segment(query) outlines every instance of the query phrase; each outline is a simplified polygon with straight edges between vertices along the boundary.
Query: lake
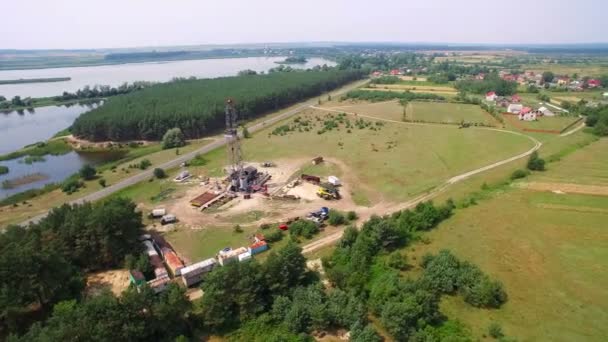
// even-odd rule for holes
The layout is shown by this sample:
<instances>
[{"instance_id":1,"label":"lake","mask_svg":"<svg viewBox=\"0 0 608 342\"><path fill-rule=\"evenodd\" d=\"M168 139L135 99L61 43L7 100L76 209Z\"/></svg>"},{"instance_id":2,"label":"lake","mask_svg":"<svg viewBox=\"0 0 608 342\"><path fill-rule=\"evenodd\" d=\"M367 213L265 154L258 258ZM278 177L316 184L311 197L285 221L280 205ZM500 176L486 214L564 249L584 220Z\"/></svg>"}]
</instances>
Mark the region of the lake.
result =
<instances>
[{"instance_id":1,"label":"lake","mask_svg":"<svg viewBox=\"0 0 608 342\"><path fill-rule=\"evenodd\" d=\"M58 156L44 155L46 161L33 163L28 165L22 162L25 157L4 161L0 161L0 165L6 166L10 169L8 174L0 175L0 183L6 180L11 180L25 176L40 173L47 177L45 179L26 184L21 185L11 189L4 189L0 186L0 200L11 195L31 189L40 188L47 184L61 182L71 175L77 172L84 164L98 165L104 162L114 160L121 156L116 153L81 153L71 152L67 154Z\"/></svg>"},{"instance_id":2,"label":"lake","mask_svg":"<svg viewBox=\"0 0 608 342\"><path fill-rule=\"evenodd\" d=\"M166 82L175 77L185 77L194 76L198 78L212 78L236 75L240 70L249 69L261 72L279 66L275 62L284 60L284 57L251 57L247 58L234 58L178 61L137 63L115 65L42 69L22 70L10 70L0 71L0 80L40 78L71 77L71 81L20 84L0 85L0 95L11 98L17 95L23 97L47 97L59 95L65 91L73 92L86 86L103 85L118 86L125 82L144 81ZM333 66L337 63L321 58L310 58L306 64L291 64L291 68L311 68L317 65L324 65Z\"/></svg>"},{"instance_id":3,"label":"lake","mask_svg":"<svg viewBox=\"0 0 608 342\"><path fill-rule=\"evenodd\" d=\"M71 126L74 121L79 115L98 106L93 104L87 105L74 105L67 106L49 106L20 111L0 112L0 155L12 152L32 143L47 140L60 131Z\"/></svg>"}]
</instances>

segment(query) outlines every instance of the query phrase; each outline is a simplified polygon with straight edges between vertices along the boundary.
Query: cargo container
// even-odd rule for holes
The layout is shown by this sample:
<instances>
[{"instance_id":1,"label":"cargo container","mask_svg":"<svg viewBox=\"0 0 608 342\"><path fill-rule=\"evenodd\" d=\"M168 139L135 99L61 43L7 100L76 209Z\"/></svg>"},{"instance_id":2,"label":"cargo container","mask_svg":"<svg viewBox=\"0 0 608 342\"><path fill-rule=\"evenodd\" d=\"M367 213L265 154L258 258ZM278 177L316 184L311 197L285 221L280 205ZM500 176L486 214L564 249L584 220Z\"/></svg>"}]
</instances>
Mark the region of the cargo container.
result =
<instances>
[{"instance_id":1,"label":"cargo container","mask_svg":"<svg viewBox=\"0 0 608 342\"><path fill-rule=\"evenodd\" d=\"M301 177L302 180L318 185L321 181L320 177L310 175L302 174Z\"/></svg>"},{"instance_id":2,"label":"cargo container","mask_svg":"<svg viewBox=\"0 0 608 342\"><path fill-rule=\"evenodd\" d=\"M232 250L233 249L227 250L227 249L220 251L219 255L218 256L218 262L223 266L231 262L238 261L238 257L240 254L248 252L247 248L243 247L239 247L239 248Z\"/></svg>"},{"instance_id":3,"label":"cargo container","mask_svg":"<svg viewBox=\"0 0 608 342\"><path fill-rule=\"evenodd\" d=\"M250 250L252 255L255 255L267 250L268 248L268 246L266 242L264 241L258 241L250 246Z\"/></svg>"},{"instance_id":4,"label":"cargo container","mask_svg":"<svg viewBox=\"0 0 608 342\"><path fill-rule=\"evenodd\" d=\"M242 253L238 255L238 258L239 262L243 262L251 259L252 257L252 255L250 251L249 251Z\"/></svg>"},{"instance_id":5,"label":"cargo container","mask_svg":"<svg viewBox=\"0 0 608 342\"><path fill-rule=\"evenodd\" d=\"M173 276L179 276L182 268L185 267L183 263L174 251L164 246L161 250L166 264Z\"/></svg>"},{"instance_id":6,"label":"cargo container","mask_svg":"<svg viewBox=\"0 0 608 342\"><path fill-rule=\"evenodd\" d=\"M165 275L166 276L156 278L156 279L149 281L148 284L153 291L157 294L167 289L171 281L169 277Z\"/></svg>"},{"instance_id":7,"label":"cargo container","mask_svg":"<svg viewBox=\"0 0 608 342\"><path fill-rule=\"evenodd\" d=\"M181 276L184 284L188 287L202 281L203 277L209 272L217 265L217 261L213 258L211 258L185 267L181 269Z\"/></svg>"}]
</instances>

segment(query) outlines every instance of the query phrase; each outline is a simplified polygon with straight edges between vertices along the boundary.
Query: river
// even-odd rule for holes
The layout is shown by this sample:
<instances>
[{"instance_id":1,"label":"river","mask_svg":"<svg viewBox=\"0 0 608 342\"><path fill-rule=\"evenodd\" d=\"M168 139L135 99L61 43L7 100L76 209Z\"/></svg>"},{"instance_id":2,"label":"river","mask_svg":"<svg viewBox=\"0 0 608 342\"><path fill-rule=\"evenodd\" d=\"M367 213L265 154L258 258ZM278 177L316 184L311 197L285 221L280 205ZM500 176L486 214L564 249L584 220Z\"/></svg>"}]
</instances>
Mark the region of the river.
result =
<instances>
[{"instance_id":1,"label":"river","mask_svg":"<svg viewBox=\"0 0 608 342\"><path fill-rule=\"evenodd\" d=\"M114 65L22 70L10 70L0 71L0 80L41 78L70 77L70 81L42 83L32 83L0 85L0 95L10 99L15 96L28 97L47 97L59 95L65 91L73 92L86 86L103 85L118 86L125 82L144 81L166 82L175 77L185 77L194 76L198 78L212 78L236 75L240 70L249 69L259 72L278 66L275 62L284 60L284 57L251 57L247 58L233 58L158 62L134 63ZM304 64L291 64L292 68L311 68L317 65L335 66L334 62L320 58L311 58Z\"/></svg>"}]
</instances>

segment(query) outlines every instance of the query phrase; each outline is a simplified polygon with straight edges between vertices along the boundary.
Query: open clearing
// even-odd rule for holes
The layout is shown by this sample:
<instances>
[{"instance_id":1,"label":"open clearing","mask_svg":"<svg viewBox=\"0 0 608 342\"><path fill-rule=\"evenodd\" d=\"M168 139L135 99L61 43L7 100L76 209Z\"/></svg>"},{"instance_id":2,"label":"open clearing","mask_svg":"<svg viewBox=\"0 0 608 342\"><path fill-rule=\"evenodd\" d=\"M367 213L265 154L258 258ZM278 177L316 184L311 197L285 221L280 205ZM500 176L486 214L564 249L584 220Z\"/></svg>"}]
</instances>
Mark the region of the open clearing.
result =
<instances>
[{"instance_id":1,"label":"open clearing","mask_svg":"<svg viewBox=\"0 0 608 342\"><path fill-rule=\"evenodd\" d=\"M406 114L408 120L415 121L421 121L443 123L459 123L462 121L472 123L482 123L488 125L497 125L496 120L482 110L479 106L467 104L446 103L426 102L409 102Z\"/></svg>"}]
</instances>

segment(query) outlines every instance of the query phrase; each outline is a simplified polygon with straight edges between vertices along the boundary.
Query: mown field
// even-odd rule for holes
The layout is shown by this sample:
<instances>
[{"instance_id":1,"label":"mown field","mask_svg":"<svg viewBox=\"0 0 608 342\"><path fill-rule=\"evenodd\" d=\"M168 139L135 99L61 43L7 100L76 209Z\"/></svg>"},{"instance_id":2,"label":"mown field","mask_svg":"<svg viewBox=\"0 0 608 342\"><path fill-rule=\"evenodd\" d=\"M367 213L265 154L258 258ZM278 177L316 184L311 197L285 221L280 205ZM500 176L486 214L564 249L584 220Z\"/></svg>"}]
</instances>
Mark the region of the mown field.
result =
<instances>
[{"instance_id":1,"label":"mown field","mask_svg":"<svg viewBox=\"0 0 608 342\"><path fill-rule=\"evenodd\" d=\"M410 84L408 81L408 84L381 84L369 87L363 89L376 90L403 91L422 92L429 93L433 93L453 95L457 95L457 90L451 86L441 85L426 85Z\"/></svg>"},{"instance_id":2,"label":"mown field","mask_svg":"<svg viewBox=\"0 0 608 342\"><path fill-rule=\"evenodd\" d=\"M594 64L577 63L557 64L552 63L550 64L536 64L522 65L521 70L529 70L540 73L546 71L550 71L558 75L572 75L576 73L581 77L587 76L592 77L608 73L608 65L596 63Z\"/></svg>"},{"instance_id":3,"label":"mown field","mask_svg":"<svg viewBox=\"0 0 608 342\"><path fill-rule=\"evenodd\" d=\"M534 129L551 130L560 131L579 119L578 117L570 116L561 116L557 115L553 117L540 117L535 121L529 121L519 120L516 115L505 115L503 116L515 126L519 128Z\"/></svg>"},{"instance_id":4,"label":"mown field","mask_svg":"<svg viewBox=\"0 0 608 342\"><path fill-rule=\"evenodd\" d=\"M408 105L406 115L409 120L420 121L454 123L460 123L461 121L477 123L482 123L490 125L496 125L496 120L482 110L479 106L467 104L447 103L423 102L410 102Z\"/></svg>"},{"instance_id":5,"label":"mown field","mask_svg":"<svg viewBox=\"0 0 608 342\"><path fill-rule=\"evenodd\" d=\"M460 257L479 265L481 269L502 281L509 295L509 302L499 310L472 310L459 298L448 298L442 302L442 309L448 316L458 317L473 328L474 335L481 338L491 322L498 322L508 336L523 341L602 341L608 333L608 294L604 284L608 283L608 232L605 228L608 217L608 197L533 191L520 189L509 189L494 193L477 205L458 210L454 216L427 235L429 244L419 244L409 249L410 257L418 259L425 253L449 248ZM549 164L549 171L531 176L530 181L546 180L601 184L608 173L608 164L601 151L606 150L606 140L602 140L564 157L561 161Z\"/></svg>"}]
</instances>

